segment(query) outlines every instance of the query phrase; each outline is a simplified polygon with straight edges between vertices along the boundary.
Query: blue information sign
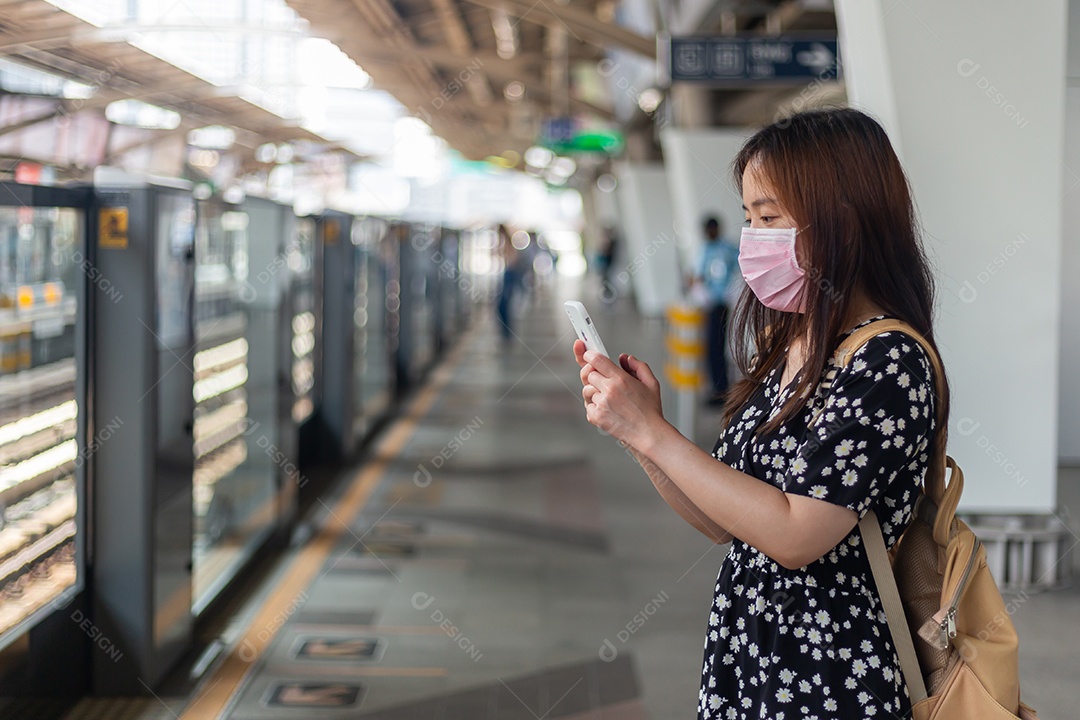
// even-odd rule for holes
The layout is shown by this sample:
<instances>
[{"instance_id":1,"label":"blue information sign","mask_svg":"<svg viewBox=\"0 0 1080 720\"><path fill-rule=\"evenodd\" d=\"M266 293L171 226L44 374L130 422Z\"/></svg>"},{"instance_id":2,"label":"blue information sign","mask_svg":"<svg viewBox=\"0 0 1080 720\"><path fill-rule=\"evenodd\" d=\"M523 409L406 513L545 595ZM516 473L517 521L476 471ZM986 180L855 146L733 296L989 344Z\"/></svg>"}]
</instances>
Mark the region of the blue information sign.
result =
<instances>
[{"instance_id":1,"label":"blue information sign","mask_svg":"<svg viewBox=\"0 0 1080 720\"><path fill-rule=\"evenodd\" d=\"M541 138L544 143L551 144L567 143L571 141L574 135L575 129L575 120L571 117L552 117L544 120L541 131Z\"/></svg>"},{"instance_id":2,"label":"blue information sign","mask_svg":"<svg viewBox=\"0 0 1080 720\"><path fill-rule=\"evenodd\" d=\"M797 82L818 78L824 80L837 78L839 73L838 44L835 38L782 37L762 38L718 37L692 37L670 38L670 77L673 82L740 83L751 83L764 81Z\"/></svg>"}]
</instances>

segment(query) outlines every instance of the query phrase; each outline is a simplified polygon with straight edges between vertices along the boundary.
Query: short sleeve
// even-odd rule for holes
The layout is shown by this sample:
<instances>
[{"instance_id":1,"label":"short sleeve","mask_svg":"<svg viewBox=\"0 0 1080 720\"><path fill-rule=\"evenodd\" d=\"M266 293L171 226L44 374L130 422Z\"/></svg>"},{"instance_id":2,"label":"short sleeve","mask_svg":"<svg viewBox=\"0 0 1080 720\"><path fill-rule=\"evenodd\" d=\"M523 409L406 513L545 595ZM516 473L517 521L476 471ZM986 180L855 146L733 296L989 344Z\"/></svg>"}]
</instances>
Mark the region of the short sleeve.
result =
<instances>
[{"instance_id":1,"label":"short sleeve","mask_svg":"<svg viewBox=\"0 0 1080 720\"><path fill-rule=\"evenodd\" d=\"M705 278L708 266L709 252L707 245L703 244L697 256L696 261L695 275L700 278Z\"/></svg>"},{"instance_id":2,"label":"short sleeve","mask_svg":"<svg viewBox=\"0 0 1080 720\"><path fill-rule=\"evenodd\" d=\"M726 250L726 257L729 270L729 275L734 275L739 269L739 265L738 258L739 252L737 247L725 241L724 242L724 246Z\"/></svg>"},{"instance_id":3,"label":"short sleeve","mask_svg":"<svg viewBox=\"0 0 1080 720\"><path fill-rule=\"evenodd\" d=\"M928 465L930 441L935 425L935 397L931 367L926 353L918 342L901 333L889 332L874 337L855 353L846 368L828 370L834 377L821 389L825 395L818 415L811 421L805 437L789 467L784 488L786 492L824 500L857 511L860 519L894 481L901 481L914 489L921 481Z\"/></svg>"}]
</instances>

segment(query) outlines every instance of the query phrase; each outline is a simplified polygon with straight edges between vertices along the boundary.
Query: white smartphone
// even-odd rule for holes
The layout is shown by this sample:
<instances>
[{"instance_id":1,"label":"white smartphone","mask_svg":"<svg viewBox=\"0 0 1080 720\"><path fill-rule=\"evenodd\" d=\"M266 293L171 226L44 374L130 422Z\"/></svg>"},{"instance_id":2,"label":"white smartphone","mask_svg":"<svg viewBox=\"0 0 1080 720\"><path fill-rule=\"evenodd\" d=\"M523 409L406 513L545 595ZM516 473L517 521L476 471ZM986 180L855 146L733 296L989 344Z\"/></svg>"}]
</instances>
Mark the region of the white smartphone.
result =
<instances>
[{"instance_id":1,"label":"white smartphone","mask_svg":"<svg viewBox=\"0 0 1080 720\"><path fill-rule=\"evenodd\" d=\"M564 306L578 337L584 341L588 350L594 350L605 356L610 357L594 325L588 312L582 303L577 301L566 301Z\"/></svg>"}]
</instances>

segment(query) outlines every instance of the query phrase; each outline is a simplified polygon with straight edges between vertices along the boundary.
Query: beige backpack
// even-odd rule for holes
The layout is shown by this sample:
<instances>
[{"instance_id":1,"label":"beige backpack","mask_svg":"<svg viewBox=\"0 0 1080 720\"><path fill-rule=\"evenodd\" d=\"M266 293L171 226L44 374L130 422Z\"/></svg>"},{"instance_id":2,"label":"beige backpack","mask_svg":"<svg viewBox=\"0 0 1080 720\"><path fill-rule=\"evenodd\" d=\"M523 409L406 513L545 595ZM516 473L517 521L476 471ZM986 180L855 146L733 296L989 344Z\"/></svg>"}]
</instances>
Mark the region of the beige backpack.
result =
<instances>
[{"instance_id":1,"label":"beige backpack","mask_svg":"<svg viewBox=\"0 0 1080 720\"><path fill-rule=\"evenodd\" d=\"M963 473L952 458L946 455L947 427L939 408L936 437L913 520L893 548L887 553L878 520L872 511L866 513L859 525L913 707L912 720L1038 720L1034 711L1019 700L1018 637L1005 603L988 568L984 548L968 526L954 516L963 490ZM835 362L844 368L858 349L877 334L893 331L901 332L920 343L931 360L939 398L944 389L942 363L929 343L907 323L894 319L877 320L853 332L837 349ZM950 480L946 486L946 471L951 470Z\"/></svg>"}]
</instances>

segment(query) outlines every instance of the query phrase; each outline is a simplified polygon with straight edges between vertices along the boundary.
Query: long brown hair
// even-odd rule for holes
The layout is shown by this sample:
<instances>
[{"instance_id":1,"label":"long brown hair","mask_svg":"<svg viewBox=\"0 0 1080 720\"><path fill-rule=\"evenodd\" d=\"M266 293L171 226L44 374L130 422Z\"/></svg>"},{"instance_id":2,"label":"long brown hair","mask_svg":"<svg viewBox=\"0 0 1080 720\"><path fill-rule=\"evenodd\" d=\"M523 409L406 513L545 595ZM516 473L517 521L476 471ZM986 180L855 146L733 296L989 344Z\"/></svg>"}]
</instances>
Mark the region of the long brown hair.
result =
<instances>
[{"instance_id":1,"label":"long brown hair","mask_svg":"<svg viewBox=\"0 0 1080 720\"><path fill-rule=\"evenodd\" d=\"M889 315L908 322L937 349L933 334L934 279L922 245L908 180L883 128L869 116L854 109L829 109L799 113L762 129L747 141L733 163L734 180L741 196L744 171L751 166L770 186L799 229L800 261L806 272L805 313L787 313L766 308L747 286L740 297L731 325L732 356L745 377L732 386L725 403L722 423L727 424L784 358L786 346L799 336L808 336L805 361L795 390L775 418L761 426L760 433L770 433L801 411L821 377L845 327L854 295L859 289ZM948 419L948 385L936 404L941 417Z\"/></svg>"}]
</instances>

